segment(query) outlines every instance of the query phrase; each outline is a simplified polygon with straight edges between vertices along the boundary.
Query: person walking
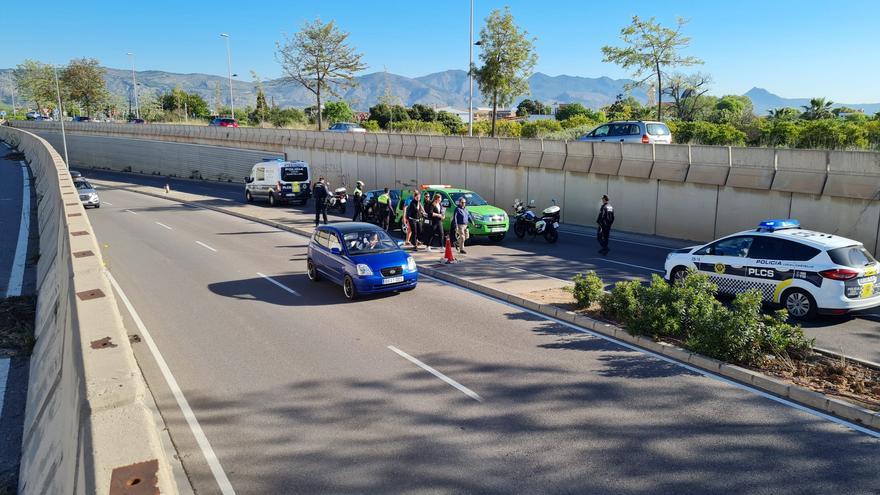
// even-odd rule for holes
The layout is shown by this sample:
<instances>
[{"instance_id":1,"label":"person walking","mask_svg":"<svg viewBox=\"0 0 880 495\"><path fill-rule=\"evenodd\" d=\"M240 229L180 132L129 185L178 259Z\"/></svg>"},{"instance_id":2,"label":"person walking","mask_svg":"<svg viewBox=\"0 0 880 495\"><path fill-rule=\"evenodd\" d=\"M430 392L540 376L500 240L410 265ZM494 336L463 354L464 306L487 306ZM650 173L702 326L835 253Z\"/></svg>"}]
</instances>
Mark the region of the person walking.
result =
<instances>
[{"instance_id":1,"label":"person walking","mask_svg":"<svg viewBox=\"0 0 880 495\"><path fill-rule=\"evenodd\" d=\"M457 249L460 254L466 254L464 248L466 240L469 236L468 226L470 221L470 217L469 212L466 207L466 199L462 196L459 200L454 213L452 221L452 230L455 234Z\"/></svg>"},{"instance_id":2,"label":"person walking","mask_svg":"<svg viewBox=\"0 0 880 495\"><path fill-rule=\"evenodd\" d=\"M381 227L386 231L388 231L389 225L389 206L391 202L390 197L389 190L387 187L383 189L383 193L378 196L377 201L378 214Z\"/></svg>"},{"instance_id":3,"label":"person walking","mask_svg":"<svg viewBox=\"0 0 880 495\"><path fill-rule=\"evenodd\" d=\"M607 195L602 195L602 202L597 219L598 228L597 233L597 239L602 248L599 251L600 254L605 255L610 251L609 246L609 240L611 227L615 219L613 206L610 203Z\"/></svg>"},{"instance_id":4,"label":"person walking","mask_svg":"<svg viewBox=\"0 0 880 495\"><path fill-rule=\"evenodd\" d=\"M327 222L326 203L328 195L327 189L327 185L324 178L320 177L313 190L313 195L315 202L315 226L317 227L319 224L321 216L323 216L323 221L326 226Z\"/></svg>"},{"instance_id":5,"label":"person walking","mask_svg":"<svg viewBox=\"0 0 880 495\"><path fill-rule=\"evenodd\" d=\"M431 223L431 235L427 243L427 251L431 253L434 240L436 238L438 242L438 248L443 249L443 224L442 222L444 217L441 205L441 198L440 194L435 194L428 214L430 215Z\"/></svg>"},{"instance_id":6,"label":"person walking","mask_svg":"<svg viewBox=\"0 0 880 495\"><path fill-rule=\"evenodd\" d=\"M421 224L424 214L424 209L421 203L421 195L418 190L414 191L410 201L407 206L405 212L405 219L407 226L406 242L411 243L414 251L417 251L420 241Z\"/></svg>"},{"instance_id":7,"label":"person walking","mask_svg":"<svg viewBox=\"0 0 880 495\"><path fill-rule=\"evenodd\" d=\"M353 192L354 209L354 213L352 221L363 221L363 205L364 195L363 190L364 183L361 181L357 181L356 186Z\"/></svg>"}]
</instances>

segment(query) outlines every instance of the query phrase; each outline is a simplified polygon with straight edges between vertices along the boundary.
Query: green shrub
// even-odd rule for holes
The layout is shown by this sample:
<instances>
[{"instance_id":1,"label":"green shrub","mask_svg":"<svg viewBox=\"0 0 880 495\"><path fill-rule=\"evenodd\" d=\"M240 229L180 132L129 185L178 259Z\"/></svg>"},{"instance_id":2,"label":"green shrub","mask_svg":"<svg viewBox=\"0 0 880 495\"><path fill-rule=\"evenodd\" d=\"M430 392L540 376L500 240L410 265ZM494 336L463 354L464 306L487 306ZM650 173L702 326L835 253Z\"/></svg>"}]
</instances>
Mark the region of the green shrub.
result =
<instances>
[{"instance_id":1,"label":"green shrub","mask_svg":"<svg viewBox=\"0 0 880 495\"><path fill-rule=\"evenodd\" d=\"M531 138L542 138L546 134L553 132L562 130L562 126L559 121L548 119L539 120L528 122L522 125L522 131L521 133L522 137Z\"/></svg>"},{"instance_id":2,"label":"green shrub","mask_svg":"<svg viewBox=\"0 0 880 495\"><path fill-rule=\"evenodd\" d=\"M522 133L522 126L518 121L498 120L496 122L496 137L520 137ZM473 127L473 132L475 136L489 136L491 132L491 120L482 120L478 121L475 121ZM467 127L463 125L462 133L466 133Z\"/></svg>"},{"instance_id":3,"label":"green shrub","mask_svg":"<svg viewBox=\"0 0 880 495\"><path fill-rule=\"evenodd\" d=\"M544 139L560 140L573 141L593 130L595 126L589 125L587 126L575 127L564 129L560 131L550 133L543 136Z\"/></svg>"},{"instance_id":4,"label":"green shrub","mask_svg":"<svg viewBox=\"0 0 880 495\"><path fill-rule=\"evenodd\" d=\"M378 132L382 129L381 128L379 124L378 121L374 120L369 120L362 122L362 126L369 132Z\"/></svg>"},{"instance_id":5,"label":"green shrub","mask_svg":"<svg viewBox=\"0 0 880 495\"><path fill-rule=\"evenodd\" d=\"M746 134L730 124L726 123L719 124L703 121L694 121L692 122L677 122L671 129L673 133L673 137L677 143L687 144L689 143L709 145L745 146Z\"/></svg>"},{"instance_id":6,"label":"green shrub","mask_svg":"<svg viewBox=\"0 0 880 495\"><path fill-rule=\"evenodd\" d=\"M617 321L627 327L631 324L630 317L636 309L639 303L640 294L644 289L642 285L639 281L622 281L615 284L610 292L604 294L600 299L600 303L603 314L609 318Z\"/></svg>"},{"instance_id":7,"label":"green shrub","mask_svg":"<svg viewBox=\"0 0 880 495\"><path fill-rule=\"evenodd\" d=\"M599 302L604 292L604 288L605 284L592 269L584 274L580 273L576 274L573 278L574 285L570 287L566 287L566 290L572 293L576 301L577 307L582 309L591 307L594 302Z\"/></svg>"},{"instance_id":8,"label":"green shrub","mask_svg":"<svg viewBox=\"0 0 880 495\"><path fill-rule=\"evenodd\" d=\"M597 121L593 120L587 116L582 114L578 114L560 122L563 129L566 129L580 127L589 127L593 128L597 125Z\"/></svg>"},{"instance_id":9,"label":"green shrub","mask_svg":"<svg viewBox=\"0 0 880 495\"><path fill-rule=\"evenodd\" d=\"M449 132L446 126L439 122L426 122L414 120L408 120L400 122L395 122L391 123L391 129L395 132L418 134L447 135Z\"/></svg>"}]
</instances>

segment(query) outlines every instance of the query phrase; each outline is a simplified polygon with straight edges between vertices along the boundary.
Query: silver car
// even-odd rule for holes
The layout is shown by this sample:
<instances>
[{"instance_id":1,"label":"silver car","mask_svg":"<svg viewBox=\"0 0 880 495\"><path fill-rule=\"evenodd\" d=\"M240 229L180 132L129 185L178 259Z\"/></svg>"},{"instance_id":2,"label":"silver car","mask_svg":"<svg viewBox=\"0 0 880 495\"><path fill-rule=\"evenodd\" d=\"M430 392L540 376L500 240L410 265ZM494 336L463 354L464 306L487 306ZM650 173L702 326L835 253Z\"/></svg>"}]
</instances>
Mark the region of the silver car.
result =
<instances>
[{"instance_id":1,"label":"silver car","mask_svg":"<svg viewBox=\"0 0 880 495\"><path fill-rule=\"evenodd\" d=\"M96 208L100 208L100 199L96 190L88 181L82 179L74 182L80 199L84 207L88 207L91 206Z\"/></svg>"},{"instance_id":2,"label":"silver car","mask_svg":"<svg viewBox=\"0 0 880 495\"><path fill-rule=\"evenodd\" d=\"M615 121L602 124L589 133L577 139L581 141L594 142L618 142L652 144L671 144L673 138L670 131L664 122L644 121Z\"/></svg>"},{"instance_id":3,"label":"silver car","mask_svg":"<svg viewBox=\"0 0 880 495\"><path fill-rule=\"evenodd\" d=\"M326 130L330 132L349 132L362 133L366 132L366 129L356 123L340 122L334 124Z\"/></svg>"}]
</instances>

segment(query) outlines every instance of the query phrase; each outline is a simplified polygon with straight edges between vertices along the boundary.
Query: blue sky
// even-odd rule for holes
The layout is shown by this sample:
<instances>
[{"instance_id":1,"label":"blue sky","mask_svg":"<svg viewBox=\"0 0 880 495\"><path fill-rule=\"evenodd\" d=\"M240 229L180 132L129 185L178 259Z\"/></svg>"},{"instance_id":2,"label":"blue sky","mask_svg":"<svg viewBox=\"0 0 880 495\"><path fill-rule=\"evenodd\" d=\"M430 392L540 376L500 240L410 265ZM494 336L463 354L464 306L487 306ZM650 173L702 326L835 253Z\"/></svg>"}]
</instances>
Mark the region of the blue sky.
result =
<instances>
[{"instance_id":1,"label":"blue sky","mask_svg":"<svg viewBox=\"0 0 880 495\"><path fill-rule=\"evenodd\" d=\"M274 57L275 44L285 32L295 32L304 21L320 17L324 20L335 19L365 56L370 72L384 70L412 77L453 68L466 69L468 52L468 0L410 1L399 0L271 1L157 1L143 2L53 0L40 5L39 22L24 21L32 16L22 10L19 22L3 24L4 50L0 51L0 67L12 67L26 57L60 64L74 57L96 57L106 66L128 68L127 51L135 52L137 68L226 75L226 51L219 32L231 34L233 70L245 79L253 69L265 80L281 74ZM814 0L660 1L631 0L622 2L508 0L475 0L475 32L492 9L509 5L519 24L537 37L538 71L553 75L627 77L627 73L601 60L600 46L617 43L620 28L635 14L671 24L677 15L691 19L686 31L693 39L688 53L706 61L699 70L710 73L714 79L713 94L742 93L757 85L785 97L825 96L842 103L880 102L880 57L876 38L880 28L880 0L854 0L832 5Z\"/></svg>"}]
</instances>

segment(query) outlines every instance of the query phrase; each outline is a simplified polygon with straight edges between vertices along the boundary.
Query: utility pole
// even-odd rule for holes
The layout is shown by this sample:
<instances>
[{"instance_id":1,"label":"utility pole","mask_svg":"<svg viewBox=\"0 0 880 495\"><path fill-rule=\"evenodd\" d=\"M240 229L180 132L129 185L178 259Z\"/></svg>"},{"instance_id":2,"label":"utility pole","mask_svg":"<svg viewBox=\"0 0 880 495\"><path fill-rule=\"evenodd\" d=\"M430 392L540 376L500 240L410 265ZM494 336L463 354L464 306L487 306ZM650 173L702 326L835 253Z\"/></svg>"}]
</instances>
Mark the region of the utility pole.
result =
<instances>
[{"instance_id":1,"label":"utility pole","mask_svg":"<svg viewBox=\"0 0 880 495\"><path fill-rule=\"evenodd\" d=\"M231 117L235 119L234 108L233 87L231 67L231 56L229 36L227 33L221 33L220 36L226 39L227 57L228 73L229 87L230 97Z\"/></svg>"},{"instance_id":2,"label":"utility pole","mask_svg":"<svg viewBox=\"0 0 880 495\"><path fill-rule=\"evenodd\" d=\"M56 91L59 114L59 120L61 124L61 129L63 144L65 163L69 170L69 164L68 151L66 139L66 134L64 124L64 115L60 91L60 86L57 71L57 67L53 64L54 75L56 87Z\"/></svg>"},{"instance_id":3,"label":"utility pole","mask_svg":"<svg viewBox=\"0 0 880 495\"><path fill-rule=\"evenodd\" d=\"M473 37L473 22L474 0L470 0L470 22L469 29L470 33L469 46L469 64L468 68L469 84L469 102L468 115L469 119L468 126L468 135L473 137L473 75L472 71L473 63L473 48L474 44Z\"/></svg>"},{"instance_id":4,"label":"utility pole","mask_svg":"<svg viewBox=\"0 0 880 495\"><path fill-rule=\"evenodd\" d=\"M140 118L139 113L139 107L138 98L136 77L135 72L134 55L131 51L126 54L130 57L131 62L131 66L133 85L133 91L134 95L135 105L136 118L138 119Z\"/></svg>"}]
</instances>

